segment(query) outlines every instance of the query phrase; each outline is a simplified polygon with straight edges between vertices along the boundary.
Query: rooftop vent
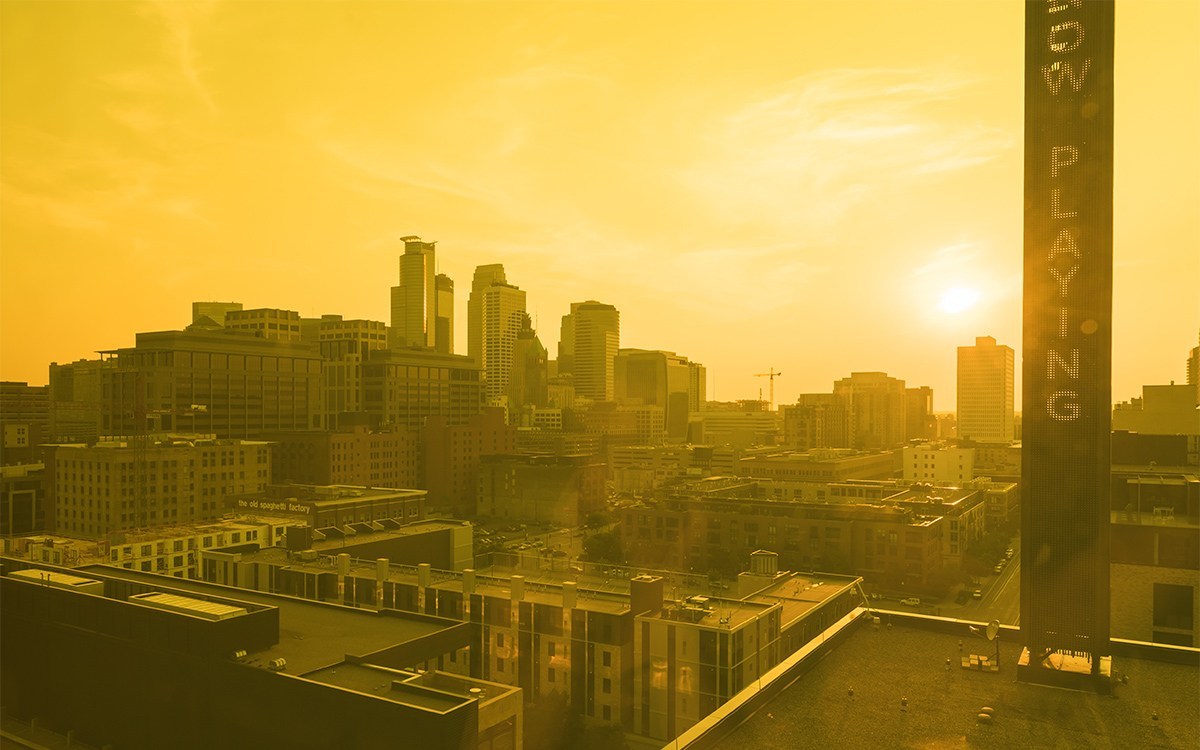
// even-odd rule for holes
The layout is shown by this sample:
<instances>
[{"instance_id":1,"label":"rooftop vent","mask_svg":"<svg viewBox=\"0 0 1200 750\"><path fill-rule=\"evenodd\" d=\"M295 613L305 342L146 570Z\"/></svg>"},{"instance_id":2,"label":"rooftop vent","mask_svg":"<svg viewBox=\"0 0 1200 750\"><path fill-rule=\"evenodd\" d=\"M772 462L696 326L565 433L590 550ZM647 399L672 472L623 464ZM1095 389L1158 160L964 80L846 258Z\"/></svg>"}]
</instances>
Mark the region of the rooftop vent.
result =
<instances>
[{"instance_id":1,"label":"rooftop vent","mask_svg":"<svg viewBox=\"0 0 1200 750\"><path fill-rule=\"evenodd\" d=\"M248 613L245 608L161 592L149 592L129 596L128 601L134 604L202 618L212 621L224 620Z\"/></svg>"}]
</instances>

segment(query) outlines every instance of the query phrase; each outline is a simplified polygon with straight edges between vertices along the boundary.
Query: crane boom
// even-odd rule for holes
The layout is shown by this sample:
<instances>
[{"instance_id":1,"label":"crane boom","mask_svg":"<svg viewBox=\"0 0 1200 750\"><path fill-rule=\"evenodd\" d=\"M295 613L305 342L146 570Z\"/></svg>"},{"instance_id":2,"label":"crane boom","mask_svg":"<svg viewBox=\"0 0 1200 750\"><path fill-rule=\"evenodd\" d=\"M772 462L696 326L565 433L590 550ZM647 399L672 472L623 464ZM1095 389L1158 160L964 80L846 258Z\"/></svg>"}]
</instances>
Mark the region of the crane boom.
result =
<instances>
[{"instance_id":1,"label":"crane boom","mask_svg":"<svg viewBox=\"0 0 1200 750\"><path fill-rule=\"evenodd\" d=\"M775 378L780 376L784 373L775 371L772 366L767 373L763 373L755 374L756 377L769 377L769 386L770 410L773 411L774 397L773 391L774 381Z\"/></svg>"}]
</instances>

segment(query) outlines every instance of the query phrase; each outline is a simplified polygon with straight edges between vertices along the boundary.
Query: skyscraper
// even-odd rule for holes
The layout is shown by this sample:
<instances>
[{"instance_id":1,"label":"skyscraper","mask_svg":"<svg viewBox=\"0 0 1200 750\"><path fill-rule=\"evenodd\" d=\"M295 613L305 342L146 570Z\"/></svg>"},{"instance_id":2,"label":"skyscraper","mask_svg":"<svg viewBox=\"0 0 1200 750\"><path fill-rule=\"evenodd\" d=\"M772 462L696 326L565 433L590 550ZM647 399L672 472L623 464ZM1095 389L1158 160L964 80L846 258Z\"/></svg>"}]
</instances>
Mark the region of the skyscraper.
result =
<instances>
[{"instance_id":1,"label":"skyscraper","mask_svg":"<svg viewBox=\"0 0 1200 750\"><path fill-rule=\"evenodd\" d=\"M1014 439L1014 354L1011 347L997 344L993 337L976 337L976 345L958 347L957 399L958 437L983 442L1008 442Z\"/></svg>"},{"instance_id":2,"label":"skyscraper","mask_svg":"<svg viewBox=\"0 0 1200 750\"><path fill-rule=\"evenodd\" d=\"M453 354L453 335L454 287L453 280L445 274L437 274L435 278L436 298L435 337L435 350L441 353Z\"/></svg>"},{"instance_id":3,"label":"skyscraper","mask_svg":"<svg viewBox=\"0 0 1200 750\"><path fill-rule=\"evenodd\" d=\"M619 311L612 305L590 300L582 303L573 303L569 323L565 317L563 324L564 339L569 329L574 344L568 350L573 361L571 365L576 395L598 401L612 401L615 394L614 366L619 344ZM563 343L560 343L560 375L562 371Z\"/></svg>"},{"instance_id":4,"label":"skyscraper","mask_svg":"<svg viewBox=\"0 0 1200 750\"><path fill-rule=\"evenodd\" d=\"M514 346L526 315L526 293L515 286L504 283L494 283L482 292L481 364L485 381L485 397L490 405L505 405L513 364Z\"/></svg>"},{"instance_id":5,"label":"skyscraper","mask_svg":"<svg viewBox=\"0 0 1200 750\"><path fill-rule=\"evenodd\" d=\"M686 439L689 419L692 372L688 360L669 351L650 351L638 349L623 349L618 352L615 362L615 395L618 400L628 405L638 404L661 407L664 412L665 431L668 438L680 440Z\"/></svg>"},{"instance_id":6,"label":"skyscraper","mask_svg":"<svg viewBox=\"0 0 1200 750\"><path fill-rule=\"evenodd\" d=\"M472 283L467 305L468 346L467 355L477 362L481 364L482 350L482 337L483 323L482 316L483 294L488 287L495 283L507 283L505 272L502 264L488 264L477 266L472 279Z\"/></svg>"},{"instance_id":7,"label":"skyscraper","mask_svg":"<svg viewBox=\"0 0 1200 750\"><path fill-rule=\"evenodd\" d=\"M547 405L547 352L532 327L532 322L528 314L523 314L522 324L514 345L513 354L513 363L509 383L509 392L508 397L510 414L526 406L543 407Z\"/></svg>"},{"instance_id":8,"label":"skyscraper","mask_svg":"<svg viewBox=\"0 0 1200 750\"><path fill-rule=\"evenodd\" d=\"M416 235L401 238L405 245L405 251L399 258L399 285L391 288L391 310L390 345L394 348L422 348L437 349L439 283L436 272L435 242L424 242ZM452 305L452 283L448 286L449 300ZM452 318L452 310L442 312L448 320ZM448 332L452 330L452 325L447 323L446 328ZM451 347L443 350L449 353Z\"/></svg>"}]
</instances>

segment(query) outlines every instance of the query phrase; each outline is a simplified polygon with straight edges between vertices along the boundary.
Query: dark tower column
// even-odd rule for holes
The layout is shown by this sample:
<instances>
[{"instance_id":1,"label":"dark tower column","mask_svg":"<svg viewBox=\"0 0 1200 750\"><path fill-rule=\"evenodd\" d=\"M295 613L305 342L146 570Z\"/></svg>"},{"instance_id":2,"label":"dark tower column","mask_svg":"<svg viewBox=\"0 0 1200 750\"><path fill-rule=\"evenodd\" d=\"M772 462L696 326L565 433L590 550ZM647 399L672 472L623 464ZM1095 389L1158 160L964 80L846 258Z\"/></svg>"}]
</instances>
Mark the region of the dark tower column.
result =
<instances>
[{"instance_id":1,"label":"dark tower column","mask_svg":"<svg viewBox=\"0 0 1200 750\"><path fill-rule=\"evenodd\" d=\"M1114 4L1108 0L1029 0L1026 4L1025 141L1021 634L1025 650L1018 673L1024 681L1106 690L1109 648L1109 475L1110 471Z\"/></svg>"}]
</instances>

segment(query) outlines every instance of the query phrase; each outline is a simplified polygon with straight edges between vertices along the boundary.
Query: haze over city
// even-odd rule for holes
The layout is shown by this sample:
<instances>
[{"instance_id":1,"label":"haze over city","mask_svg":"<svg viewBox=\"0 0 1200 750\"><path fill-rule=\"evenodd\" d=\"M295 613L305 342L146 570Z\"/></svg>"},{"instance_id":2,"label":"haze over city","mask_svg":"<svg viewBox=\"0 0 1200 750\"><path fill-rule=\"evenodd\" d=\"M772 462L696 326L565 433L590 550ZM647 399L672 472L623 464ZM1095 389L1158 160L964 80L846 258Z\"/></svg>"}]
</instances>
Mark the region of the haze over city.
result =
<instances>
[{"instance_id":1,"label":"haze over city","mask_svg":"<svg viewBox=\"0 0 1200 750\"><path fill-rule=\"evenodd\" d=\"M405 234L438 241L438 268L457 283L455 352L465 353L467 287L476 264L504 263L510 281L525 290L538 332L553 357L560 319L571 302L596 298L622 311L621 346L676 350L709 368L709 399L753 399L767 383L753 374L777 369L775 403L823 390L852 371L877 370L933 390L936 410L954 409L955 349L987 334L1020 352L1021 206L1021 3L256 3L38 3L4 0L0 193L0 376L46 383L46 366L133 343L133 332L177 329L189 323L189 302L203 298L385 321ZM1116 58L1114 401L1137 395L1142 384L1184 379L1181 353L1193 345L1200 312L1195 291L1200 272L1199 9L1192 2L1136 2L1119 7Z\"/></svg>"}]
</instances>

